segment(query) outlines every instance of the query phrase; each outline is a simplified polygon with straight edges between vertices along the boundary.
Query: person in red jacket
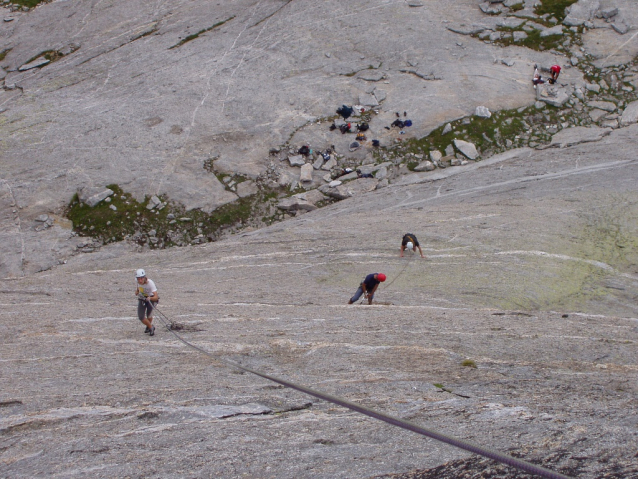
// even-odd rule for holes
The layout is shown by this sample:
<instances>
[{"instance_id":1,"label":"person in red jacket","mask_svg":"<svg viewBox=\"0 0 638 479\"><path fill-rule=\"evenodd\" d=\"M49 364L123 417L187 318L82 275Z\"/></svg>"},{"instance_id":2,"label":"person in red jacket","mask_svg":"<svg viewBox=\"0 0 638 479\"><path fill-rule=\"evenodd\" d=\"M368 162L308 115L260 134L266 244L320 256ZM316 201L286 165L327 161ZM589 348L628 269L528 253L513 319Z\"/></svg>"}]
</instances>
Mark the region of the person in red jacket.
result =
<instances>
[{"instance_id":1,"label":"person in red jacket","mask_svg":"<svg viewBox=\"0 0 638 479\"><path fill-rule=\"evenodd\" d=\"M550 75L549 82L550 84L554 84L557 80L561 71L561 67L558 65L554 65L550 67L549 71Z\"/></svg>"}]
</instances>

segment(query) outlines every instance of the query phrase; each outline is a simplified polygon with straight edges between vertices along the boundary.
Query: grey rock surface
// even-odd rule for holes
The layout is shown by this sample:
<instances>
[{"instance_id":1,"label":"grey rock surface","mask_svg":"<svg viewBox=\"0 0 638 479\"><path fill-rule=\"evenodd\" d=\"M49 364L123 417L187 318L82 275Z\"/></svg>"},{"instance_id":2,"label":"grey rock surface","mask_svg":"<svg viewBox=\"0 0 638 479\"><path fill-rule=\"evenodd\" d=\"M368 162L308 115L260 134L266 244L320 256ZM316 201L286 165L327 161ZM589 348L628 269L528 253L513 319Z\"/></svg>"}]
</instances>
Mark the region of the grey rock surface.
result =
<instances>
[{"instance_id":1,"label":"grey rock surface","mask_svg":"<svg viewBox=\"0 0 638 479\"><path fill-rule=\"evenodd\" d=\"M373 477L394 474L444 478L502 471L493 461L486 465L471 454L386 425L216 362L219 357L327 392L441 432L521 457L572 477L632 477L635 473L635 402L638 381L636 360L635 252L631 247L636 231L638 124L615 130L598 141L557 150L513 150L487 160L423 175L417 184L388 186L274 225L209 244L144 253L126 251L117 243L35 275L0 281L3 376L1 429L3 444L0 474L9 477L34 477L55 474L69 478L138 476L167 477L259 477L296 478ZM134 268L143 266L161 291L160 311L176 325L174 332L211 354L212 358L190 349L164 328L158 314L156 336L148 337L135 317ZM384 271L389 280L379 288L372 306L345 304L363 277L372 271ZM407 230L416 233L427 258L399 257L400 239ZM39 318L35 329L16 319L28 315ZM100 303L89 293L100 287ZM518 477L509 468L500 477Z\"/></svg>"}]
</instances>

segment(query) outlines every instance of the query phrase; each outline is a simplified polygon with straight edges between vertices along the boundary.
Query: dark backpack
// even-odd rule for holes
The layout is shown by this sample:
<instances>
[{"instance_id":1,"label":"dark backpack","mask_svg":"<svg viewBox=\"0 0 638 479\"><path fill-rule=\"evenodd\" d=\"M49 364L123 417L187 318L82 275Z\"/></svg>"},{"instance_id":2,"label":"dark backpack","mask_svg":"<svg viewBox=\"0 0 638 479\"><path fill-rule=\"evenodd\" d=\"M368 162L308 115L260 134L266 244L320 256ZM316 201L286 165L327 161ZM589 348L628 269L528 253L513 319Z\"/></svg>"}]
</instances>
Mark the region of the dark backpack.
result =
<instances>
[{"instance_id":1,"label":"dark backpack","mask_svg":"<svg viewBox=\"0 0 638 479\"><path fill-rule=\"evenodd\" d=\"M335 111L344 118L344 120L351 116L352 115L354 111L352 108L345 105L343 105L338 109Z\"/></svg>"},{"instance_id":2,"label":"dark backpack","mask_svg":"<svg viewBox=\"0 0 638 479\"><path fill-rule=\"evenodd\" d=\"M364 122L357 125L357 127L358 131L363 132L363 131L367 131L369 129L369 125L366 123Z\"/></svg>"},{"instance_id":3,"label":"dark backpack","mask_svg":"<svg viewBox=\"0 0 638 479\"><path fill-rule=\"evenodd\" d=\"M298 153L304 156L305 156L309 155L310 151L310 150L308 146L304 145L298 151Z\"/></svg>"}]
</instances>

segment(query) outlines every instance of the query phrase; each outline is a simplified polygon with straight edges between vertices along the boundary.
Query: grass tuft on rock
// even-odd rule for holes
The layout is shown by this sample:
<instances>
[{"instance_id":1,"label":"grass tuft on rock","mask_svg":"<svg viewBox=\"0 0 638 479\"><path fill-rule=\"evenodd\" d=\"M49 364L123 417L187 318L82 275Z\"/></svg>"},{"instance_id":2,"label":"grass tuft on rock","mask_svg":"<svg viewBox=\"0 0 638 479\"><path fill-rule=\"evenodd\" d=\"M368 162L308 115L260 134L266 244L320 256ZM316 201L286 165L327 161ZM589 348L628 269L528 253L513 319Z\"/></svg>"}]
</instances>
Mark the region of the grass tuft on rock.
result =
<instances>
[{"instance_id":1,"label":"grass tuft on rock","mask_svg":"<svg viewBox=\"0 0 638 479\"><path fill-rule=\"evenodd\" d=\"M474 368L478 368L477 367L476 363L472 360L470 359L466 359L461 362L461 366Z\"/></svg>"}]
</instances>

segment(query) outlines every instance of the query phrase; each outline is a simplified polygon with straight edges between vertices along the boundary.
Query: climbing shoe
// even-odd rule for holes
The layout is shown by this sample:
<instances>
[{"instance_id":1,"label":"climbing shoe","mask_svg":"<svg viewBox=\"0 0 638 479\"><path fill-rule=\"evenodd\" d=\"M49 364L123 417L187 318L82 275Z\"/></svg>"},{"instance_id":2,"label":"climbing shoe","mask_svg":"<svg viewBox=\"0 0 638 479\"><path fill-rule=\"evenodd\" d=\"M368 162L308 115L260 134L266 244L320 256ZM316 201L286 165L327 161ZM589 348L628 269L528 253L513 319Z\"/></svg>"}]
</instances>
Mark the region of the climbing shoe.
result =
<instances>
[{"instance_id":1,"label":"climbing shoe","mask_svg":"<svg viewBox=\"0 0 638 479\"><path fill-rule=\"evenodd\" d=\"M152 330L148 327L146 327L144 333L150 333L151 331Z\"/></svg>"},{"instance_id":2,"label":"climbing shoe","mask_svg":"<svg viewBox=\"0 0 638 479\"><path fill-rule=\"evenodd\" d=\"M149 334L150 336L154 336L155 332L155 327L153 327L155 326L151 327Z\"/></svg>"}]
</instances>

